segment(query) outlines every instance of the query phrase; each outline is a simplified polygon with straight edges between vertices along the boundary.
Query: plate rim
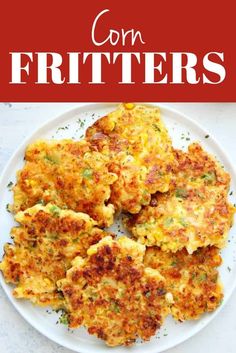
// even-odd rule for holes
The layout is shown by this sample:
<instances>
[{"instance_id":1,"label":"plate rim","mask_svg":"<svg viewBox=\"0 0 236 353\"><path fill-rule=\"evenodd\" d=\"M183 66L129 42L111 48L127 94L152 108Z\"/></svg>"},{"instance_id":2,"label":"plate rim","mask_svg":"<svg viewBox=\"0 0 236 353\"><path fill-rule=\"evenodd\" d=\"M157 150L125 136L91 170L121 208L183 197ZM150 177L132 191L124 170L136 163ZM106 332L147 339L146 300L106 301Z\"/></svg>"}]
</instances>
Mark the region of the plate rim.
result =
<instances>
[{"instance_id":1,"label":"plate rim","mask_svg":"<svg viewBox=\"0 0 236 353\"><path fill-rule=\"evenodd\" d=\"M49 126L50 126L52 122L58 123L62 118L66 120L72 116L82 112L85 112L94 108L104 106L108 107L120 104L120 102L100 102L98 103L78 103L78 105L68 109L65 111L50 118L45 122L37 127L29 134L28 134L14 151L5 166L0 176L0 193L3 186L5 186L3 183L9 168L16 157L34 138L34 136L38 134ZM161 109L183 118L185 122L189 123L200 132L206 135L210 135L211 141L216 149L217 154L224 159L228 166L230 166L232 178L236 179L236 169L227 153L214 136L215 135L211 133L204 127L192 118L175 108L170 107L166 104L153 102L138 102L134 104L142 104L148 106L160 107ZM7 286L3 278L2 272L0 275L0 283L7 298L16 310L24 319L27 322L37 331L44 336L58 344L64 347L80 353L91 353L91 348L82 348L75 349L74 345L70 345L68 341L65 342L62 337L55 336L53 332L48 333L46 329L42 330L42 325L38 325L37 322L26 313L22 308L18 306L16 301L10 293L6 290ZM214 312L210 313L207 320L204 321L202 325L191 329L190 333L183 338L178 339L173 343L165 343L160 351L157 344L156 349L147 349L149 353L160 353L175 347L193 337L209 324L221 311L227 303L236 287L236 276L232 282L231 280L231 285L227 292L227 297L224 296L224 301ZM110 350L105 345L104 347L104 352ZM116 348L112 348L113 351L116 351Z\"/></svg>"}]
</instances>

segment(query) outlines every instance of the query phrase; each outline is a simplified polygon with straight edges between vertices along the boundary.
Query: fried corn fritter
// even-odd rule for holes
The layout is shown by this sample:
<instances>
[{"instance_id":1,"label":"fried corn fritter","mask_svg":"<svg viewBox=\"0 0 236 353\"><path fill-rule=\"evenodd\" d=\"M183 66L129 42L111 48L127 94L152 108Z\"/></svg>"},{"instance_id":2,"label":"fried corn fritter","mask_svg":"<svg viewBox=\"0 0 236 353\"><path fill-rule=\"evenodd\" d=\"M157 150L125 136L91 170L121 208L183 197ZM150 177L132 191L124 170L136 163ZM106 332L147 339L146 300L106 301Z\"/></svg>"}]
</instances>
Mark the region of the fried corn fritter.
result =
<instances>
[{"instance_id":1,"label":"fried corn fritter","mask_svg":"<svg viewBox=\"0 0 236 353\"><path fill-rule=\"evenodd\" d=\"M222 248L225 244L228 232L232 224L235 208L228 202L227 197L230 181L230 176L219 164L213 157L204 151L200 145L195 143L190 145L187 153L177 150L175 153L178 163L178 167L169 192L163 194L157 193L153 198L150 205L146 207L137 215L133 216L126 221L126 225L133 235L140 242L148 246L160 246L162 250L175 252L185 247L189 253L193 253L197 248L212 245Z\"/></svg>"},{"instance_id":2,"label":"fried corn fritter","mask_svg":"<svg viewBox=\"0 0 236 353\"><path fill-rule=\"evenodd\" d=\"M86 136L87 140L92 144L94 149L99 151L108 156L111 161L109 170L118 175L118 180L112 185L111 202L115 205L116 209L127 211L134 214L139 212L142 205L147 205L150 201L150 195L158 191L164 192L168 191L172 173L172 168L175 163L171 140L169 136L166 128L160 117L160 112L158 108L129 104L119 106L117 110L100 119L93 125L87 129Z\"/></svg>"},{"instance_id":3,"label":"fried corn fritter","mask_svg":"<svg viewBox=\"0 0 236 353\"><path fill-rule=\"evenodd\" d=\"M17 184L14 188L14 201L13 210L15 213L33 206L37 203L43 202L44 204L51 202L62 208L68 208L77 212L81 212L88 213L91 217L97 221L100 226L110 226L113 222L114 206L108 202L110 195L110 186L117 178L115 174L108 172L107 166L108 158L96 151L92 151L88 142L84 141L76 142L72 140L40 140L29 145L25 154L26 163L22 170L18 172Z\"/></svg>"},{"instance_id":4,"label":"fried corn fritter","mask_svg":"<svg viewBox=\"0 0 236 353\"><path fill-rule=\"evenodd\" d=\"M180 321L198 319L201 314L215 310L220 304L223 298L222 287L220 282L217 268L222 262L221 257L219 254L219 249L213 246L209 246L204 248L200 248L191 255L187 253L186 248L174 253L162 251L160 248L154 247L147 248L144 261L145 265L158 270L165 279L167 290L171 292L173 296L173 301L171 307L171 312L174 318Z\"/></svg>"},{"instance_id":5,"label":"fried corn fritter","mask_svg":"<svg viewBox=\"0 0 236 353\"><path fill-rule=\"evenodd\" d=\"M144 340L149 340L155 333L162 323L164 318L169 312L169 307L166 300L170 294L167 295L164 279L156 270L144 267L143 260L145 250L144 246L124 236L114 241L110 236L102 239L99 243L89 248L87 258L77 257L72 264L73 266L67 273L66 279L62 279L58 283L59 288L63 291L67 305L69 326L75 328L83 325L87 328L89 333L94 335L106 341L109 346L126 345L132 345L138 337Z\"/></svg>"},{"instance_id":6,"label":"fried corn fritter","mask_svg":"<svg viewBox=\"0 0 236 353\"><path fill-rule=\"evenodd\" d=\"M13 228L11 233L14 244L5 244L5 254L0 265L2 271L6 282L11 283L16 285L13 294L16 298L23 298L31 300L32 302L41 306L51 305L53 308L63 306L63 298L57 290L56 282L65 276L67 270L71 265L71 260L78 255L82 256L86 256L87 249L108 234L96 227L96 222L91 219L87 214L78 213L68 210L62 210L51 203L46 206L37 205L24 211L19 212L15 217L16 221L21 225Z\"/></svg>"}]
</instances>

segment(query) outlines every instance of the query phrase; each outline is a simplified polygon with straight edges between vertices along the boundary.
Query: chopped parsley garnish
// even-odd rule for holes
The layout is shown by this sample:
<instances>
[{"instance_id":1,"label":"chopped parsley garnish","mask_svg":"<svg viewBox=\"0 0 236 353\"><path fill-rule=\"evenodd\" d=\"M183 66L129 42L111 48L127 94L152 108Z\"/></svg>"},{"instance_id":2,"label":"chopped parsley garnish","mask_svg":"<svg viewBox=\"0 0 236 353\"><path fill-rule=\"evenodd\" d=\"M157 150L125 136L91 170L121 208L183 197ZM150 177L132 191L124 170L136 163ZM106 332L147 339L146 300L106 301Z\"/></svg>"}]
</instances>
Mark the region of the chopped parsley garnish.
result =
<instances>
[{"instance_id":1,"label":"chopped parsley garnish","mask_svg":"<svg viewBox=\"0 0 236 353\"><path fill-rule=\"evenodd\" d=\"M82 174L85 179L91 179L93 175L93 170L89 168L87 168L83 170Z\"/></svg>"},{"instance_id":2,"label":"chopped parsley garnish","mask_svg":"<svg viewBox=\"0 0 236 353\"><path fill-rule=\"evenodd\" d=\"M54 217L59 217L60 211L61 209L55 205L54 205L50 207L50 211Z\"/></svg>"},{"instance_id":3,"label":"chopped parsley garnish","mask_svg":"<svg viewBox=\"0 0 236 353\"><path fill-rule=\"evenodd\" d=\"M85 124L85 120L84 122L83 120L79 118L77 121L78 125L79 123L80 128L83 128Z\"/></svg>"},{"instance_id":4,"label":"chopped parsley garnish","mask_svg":"<svg viewBox=\"0 0 236 353\"><path fill-rule=\"evenodd\" d=\"M14 182L10 181L7 186L8 189L11 189L13 185L13 183Z\"/></svg>"},{"instance_id":5,"label":"chopped parsley garnish","mask_svg":"<svg viewBox=\"0 0 236 353\"><path fill-rule=\"evenodd\" d=\"M198 276L198 280L201 282L206 280L207 279L207 275L208 274L204 273L202 274L201 274Z\"/></svg>"},{"instance_id":6,"label":"chopped parsley garnish","mask_svg":"<svg viewBox=\"0 0 236 353\"><path fill-rule=\"evenodd\" d=\"M61 130L66 130L70 127L67 126L63 126L65 127L59 127L56 132L57 133Z\"/></svg>"},{"instance_id":7,"label":"chopped parsley garnish","mask_svg":"<svg viewBox=\"0 0 236 353\"><path fill-rule=\"evenodd\" d=\"M65 313L62 313L59 319L59 323L66 325L68 325L68 317L67 313L63 312Z\"/></svg>"},{"instance_id":8,"label":"chopped parsley garnish","mask_svg":"<svg viewBox=\"0 0 236 353\"><path fill-rule=\"evenodd\" d=\"M80 239L80 237L76 237L78 238L74 238L72 241L73 243L77 243Z\"/></svg>"},{"instance_id":9,"label":"chopped parsley garnish","mask_svg":"<svg viewBox=\"0 0 236 353\"><path fill-rule=\"evenodd\" d=\"M158 126L157 124L152 124L154 130L158 132L161 132L161 130Z\"/></svg>"},{"instance_id":10,"label":"chopped parsley garnish","mask_svg":"<svg viewBox=\"0 0 236 353\"><path fill-rule=\"evenodd\" d=\"M35 203L41 205L45 206L43 205L45 205L45 201L43 200L39 200Z\"/></svg>"},{"instance_id":11,"label":"chopped parsley garnish","mask_svg":"<svg viewBox=\"0 0 236 353\"><path fill-rule=\"evenodd\" d=\"M169 217L165 219L164 224L165 227L169 227L174 221L172 217Z\"/></svg>"},{"instance_id":12,"label":"chopped parsley garnish","mask_svg":"<svg viewBox=\"0 0 236 353\"><path fill-rule=\"evenodd\" d=\"M11 213L9 212L11 212L10 208L10 204L7 204L6 207L7 212Z\"/></svg>"},{"instance_id":13,"label":"chopped parsley garnish","mask_svg":"<svg viewBox=\"0 0 236 353\"><path fill-rule=\"evenodd\" d=\"M116 313L120 313L120 309L119 305L115 302L114 301L110 307L111 311L115 312Z\"/></svg>"},{"instance_id":14,"label":"chopped parsley garnish","mask_svg":"<svg viewBox=\"0 0 236 353\"><path fill-rule=\"evenodd\" d=\"M183 189L176 189L176 193L175 194L177 198L187 198L188 195L187 190Z\"/></svg>"},{"instance_id":15,"label":"chopped parsley garnish","mask_svg":"<svg viewBox=\"0 0 236 353\"><path fill-rule=\"evenodd\" d=\"M188 225L188 224L185 220L184 218L180 218L179 221L179 222L183 227L187 227Z\"/></svg>"},{"instance_id":16,"label":"chopped parsley garnish","mask_svg":"<svg viewBox=\"0 0 236 353\"><path fill-rule=\"evenodd\" d=\"M201 176L201 179L203 179L209 182L213 182L216 181L216 175L214 171L206 173Z\"/></svg>"},{"instance_id":17,"label":"chopped parsley garnish","mask_svg":"<svg viewBox=\"0 0 236 353\"><path fill-rule=\"evenodd\" d=\"M43 158L52 164L58 164L58 161L54 158L51 156L47 155Z\"/></svg>"}]
</instances>

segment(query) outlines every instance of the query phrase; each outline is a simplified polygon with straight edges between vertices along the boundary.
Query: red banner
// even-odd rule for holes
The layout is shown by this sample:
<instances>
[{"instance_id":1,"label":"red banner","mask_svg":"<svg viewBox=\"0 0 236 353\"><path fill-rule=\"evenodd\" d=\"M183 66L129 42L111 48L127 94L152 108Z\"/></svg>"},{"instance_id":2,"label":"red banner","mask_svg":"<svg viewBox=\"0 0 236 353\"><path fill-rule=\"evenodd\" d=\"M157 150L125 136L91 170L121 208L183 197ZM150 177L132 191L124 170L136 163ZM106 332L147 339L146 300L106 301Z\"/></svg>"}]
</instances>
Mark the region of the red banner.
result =
<instances>
[{"instance_id":1,"label":"red banner","mask_svg":"<svg viewBox=\"0 0 236 353\"><path fill-rule=\"evenodd\" d=\"M20 102L27 101L170 101L210 101L215 102L236 101L236 70L235 17L234 4L232 0L225 3L218 3L214 1L199 1L194 3L187 1L168 1L162 2L150 0L145 2L133 1L88 1L84 2L73 0L65 2L43 1L37 2L30 1L12 2L5 2L1 5L0 24L1 35L0 56L0 100Z\"/></svg>"}]
</instances>

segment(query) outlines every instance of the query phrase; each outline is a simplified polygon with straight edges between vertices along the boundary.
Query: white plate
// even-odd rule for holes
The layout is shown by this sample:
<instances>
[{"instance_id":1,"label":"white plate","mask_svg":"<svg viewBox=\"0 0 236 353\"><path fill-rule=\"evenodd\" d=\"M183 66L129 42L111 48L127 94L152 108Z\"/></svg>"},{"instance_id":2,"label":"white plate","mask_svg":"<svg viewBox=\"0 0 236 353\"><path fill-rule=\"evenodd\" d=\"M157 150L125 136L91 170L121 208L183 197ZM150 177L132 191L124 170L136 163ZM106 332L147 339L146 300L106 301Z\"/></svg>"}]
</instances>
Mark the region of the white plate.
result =
<instances>
[{"instance_id":1,"label":"white plate","mask_svg":"<svg viewBox=\"0 0 236 353\"><path fill-rule=\"evenodd\" d=\"M12 216L6 210L6 204L12 203L12 193L6 188L9 181L15 181L16 171L22 167L25 148L29 143L39 138L62 138L67 137L80 138L84 130L99 117L114 109L117 104L108 104L100 103L98 104L82 105L50 121L44 125L28 138L24 142L13 155L5 169L0 180L0 227L1 231L0 244L0 259L2 256L4 243L10 241L9 231L14 224ZM200 320L196 321L181 323L174 322L171 317L167 318L165 324L156 336L146 343L139 342L131 348L119 347L112 349L112 353L123 353L127 352L134 353L144 351L148 353L158 353L170 348L184 341L198 332L204 327L219 313L231 294L236 284L236 269L234 245L235 241L233 234L235 233L235 225L230 232L228 247L221 252L224 262L220 269L221 277L225 288L224 291L225 295L223 303L214 313L203 315ZM106 347L104 343L92 336L88 335L84 329L80 329L71 331L61 324L56 324L59 314L36 307L26 301L14 299L11 293L12 286L5 284L1 274L0 281L9 299L21 315L35 328L44 335L65 347L81 353L91 353L95 351L99 353L111 352L111 348ZM190 119L177 111L161 106L162 116L168 128L175 147L184 148L192 141L200 141L203 146L217 157L231 174L232 182L230 190L236 192L236 174L231 163L222 149L207 131ZM234 196L230 196L232 203ZM204 137L210 135L208 139ZM66 128L57 130L61 127Z\"/></svg>"}]
</instances>

